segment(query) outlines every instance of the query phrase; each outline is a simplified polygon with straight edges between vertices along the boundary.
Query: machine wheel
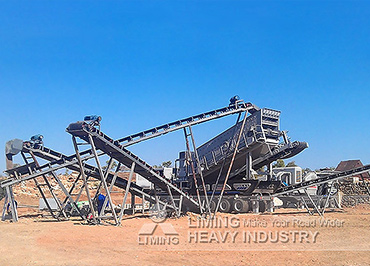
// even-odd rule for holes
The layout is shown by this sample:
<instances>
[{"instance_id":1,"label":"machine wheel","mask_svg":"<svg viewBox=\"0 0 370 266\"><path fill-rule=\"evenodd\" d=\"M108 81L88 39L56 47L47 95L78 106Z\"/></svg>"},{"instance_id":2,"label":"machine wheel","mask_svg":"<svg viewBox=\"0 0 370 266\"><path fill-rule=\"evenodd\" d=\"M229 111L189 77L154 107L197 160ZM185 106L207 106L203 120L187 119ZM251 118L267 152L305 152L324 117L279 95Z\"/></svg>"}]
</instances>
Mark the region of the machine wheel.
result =
<instances>
[{"instance_id":1,"label":"machine wheel","mask_svg":"<svg viewBox=\"0 0 370 266\"><path fill-rule=\"evenodd\" d=\"M233 210L238 213L247 213L249 210L249 203L247 201L239 199L238 199L233 202Z\"/></svg>"},{"instance_id":2,"label":"machine wheel","mask_svg":"<svg viewBox=\"0 0 370 266\"><path fill-rule=\"evenodd\" d=\"M215 211L217 204L216 200L214 198L210 203L210 209L212 213Z\"/></svg>"},{"instance_id":3,"label":"machine wheel","mask_svg":"<svg viewBox=\"0 0 370 266\"><path fill-rule=\"evenodd\" d=\"M228 199L224 198L223 198L220 203L220 204L219 208L220 212L227 213L229 213L231 209L231 205Z\"/></svg>"},{"instance_id":4,"label":"machine wheel","mask_svg":"<svg viewBox=\"0 0 370 266\"><path fill-rule=\"evenodd\" d=\"M264 213L266 210L267 205L266 201L261 200L260 202L259 200L259 211L260 213Z\"/></svg>"}]
</instances>

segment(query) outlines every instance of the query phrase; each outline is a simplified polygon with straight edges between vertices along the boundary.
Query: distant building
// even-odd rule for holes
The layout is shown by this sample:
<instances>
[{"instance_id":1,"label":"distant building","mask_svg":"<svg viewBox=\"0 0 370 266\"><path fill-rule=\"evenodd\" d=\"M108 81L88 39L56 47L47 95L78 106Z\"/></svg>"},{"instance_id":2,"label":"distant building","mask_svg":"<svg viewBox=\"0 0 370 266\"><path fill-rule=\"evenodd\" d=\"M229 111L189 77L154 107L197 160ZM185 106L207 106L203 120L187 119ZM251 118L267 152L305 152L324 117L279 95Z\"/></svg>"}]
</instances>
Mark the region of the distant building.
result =
<instances>
[{"instance_id":1,"label":"distant building","mask_svg":"<svg viewBox=\"0 0 370 266\"><path fill-rule=\"evenodd\" d=\"M363 166L363 163L360 161L362 160L349 160L345 161L341 161L336 168L335 171L346 171L354 169ZM353 178L357 178L358 180L361 176L365 179L370 179L370 176L368 172L365 173L357 175L354 175Z\"/></svg>"}]
</instances>

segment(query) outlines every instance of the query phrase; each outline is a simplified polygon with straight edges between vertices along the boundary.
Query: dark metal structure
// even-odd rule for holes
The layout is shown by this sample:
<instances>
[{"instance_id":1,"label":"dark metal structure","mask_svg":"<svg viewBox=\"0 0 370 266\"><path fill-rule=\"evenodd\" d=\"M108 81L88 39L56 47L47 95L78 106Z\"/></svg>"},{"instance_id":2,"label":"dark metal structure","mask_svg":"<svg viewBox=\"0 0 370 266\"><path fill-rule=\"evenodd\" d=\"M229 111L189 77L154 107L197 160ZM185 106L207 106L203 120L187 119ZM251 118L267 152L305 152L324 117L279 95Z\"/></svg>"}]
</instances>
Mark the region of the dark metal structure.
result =
<instances>
[{"instance_id":1,"label":"dark metal structure","mask_svg":"<svg viewBox=\"0 0 370 266\"><path fill-rule=\"evenodd\" d=\"M74 208L73 209L77 211L83 219L86 219L86 212L82 213L82 212L76 203L81 196L82 190L86 187L84 183L80 190L76 191L76 184L82 180L80 167L77 160L76 155L67 156L63 154L48 148L43 145L26 141L23 144L22 150L20 152L26 164L19 167L13 168L6 171L10 178L4 180L0 186L12 188L13 185L29 180L35 180L40 177L47 179L50 184L51 179L55 179L62 190L66 197L62 203L62 209L64 209L67 204L73 204ZM146 190L133 183L127 188L128 181L117 176L117 173L120 166L119 164L114 173L108 172L106 178L106 183L110 185L110 193L113 186L123 189L127 189L133 195L140 197L152 203L156 202L155 198ZM98 168L89 164L85 163L89 159L93 158L92 151L88 151L81 153L80 160L84 162L84 172L86 179L86 183L90 180L100 180ZM74 181L70 190L67 190L56 174L56 171L64 168L69 169L80 173ZM39 165L37 158L40 158L49 162L42 165ZM45 188L50 194L50 188L49 186ZM60 215L57 215L51 214L58 219ZM42 191L43 198L45 199L45 193ZM53 213L50 207L48 212Z\"/></svg>"},{"instance_id":2,"label":"dark metal structure","mask_svg":"<svg viewBox=\"0 0 370 266\"><path fill-rule=\"evenodd\" d=\"M125 204L129 193L153 204L158 212L165 210L177 215L190 210L209 216L217 211L232 212L262 211L273 208L272 200L274 196L284 195L299 190L305 189L313 184L322 184L352 175L369 171L370 165L360 168L289 186L283 186L280 180L276 179L271 170L273 162L278 159L285 159L296 155L309 146L304 142L291 142L285 131L281 131L279 127L280 112L268 108L261 109L250 103L246 103L234 96L228 106L149 129L117 140L111 138L100 130L101 116L88 116L82 121L70 124L66 130L72 137L75 154L68 156L45 147L42 135L36 135L29 141L14 140L7 143L6 150L8 179L1 182L1 186L7 190L2 219L5 219L6 208L11 213L13 221L17 220L17 208L12 191L12 186L27 180L34 181L52 216L56 219L66 219L72 210L77 211L81 218L96 224L110 219L116 225L121 224L125 209ZM180 129L184 131L186 151L180 153L178 164L170 178L160 170L154 168L127 149L131 145L164 135ZM236 124L199 147L196 146L192 128L195 125L230 115L238 114ZM64 168L79 172L69 191L64 187L56 172ZM153 184L153 189L144 189L133 182L133 173L138 174ZM113 204L112 196L114 186L124 190L121 209ZM63 202L56 198L50 180L55 180L61 188L65 196ZM13 168L12 157L20 152L25 165ZM122 164L131 170L128 179L117 177ZM57 210L51 209L44 193L49 193L54 199L58 206ZM87 209L80 208L77 203L83 192L86 196L88 203ZM96 201L99 194L104 194L105 198L101 208L97 209ZM89 189L88 183L96 179L99 183L95 190ZM102 155L109 157L107 166L103 167L101 160ZM115 161L118 164L114 171L110 171ZM48 162L40 165L38 158ZM81 187L76 192L78 182ZM66 205L74 206L67 210Z\"/></svg>"}]
</instances>

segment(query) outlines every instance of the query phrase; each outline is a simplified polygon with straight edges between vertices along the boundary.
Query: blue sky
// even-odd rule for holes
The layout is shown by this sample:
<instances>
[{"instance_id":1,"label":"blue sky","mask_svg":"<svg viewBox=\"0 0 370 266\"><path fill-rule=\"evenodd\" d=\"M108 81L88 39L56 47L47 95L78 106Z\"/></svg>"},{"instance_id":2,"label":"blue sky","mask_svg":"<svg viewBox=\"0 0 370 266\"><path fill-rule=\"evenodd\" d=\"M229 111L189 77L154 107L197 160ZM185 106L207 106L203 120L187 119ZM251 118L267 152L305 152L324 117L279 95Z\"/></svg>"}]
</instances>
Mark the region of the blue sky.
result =
<instances>
[{"instance_id":1,"label":"blue sky","mask_svg":"<svg viewBox=\"0 0 370 266\"><path fill-rule=\"evenodd\" d=\"M113 138L118 138L168 122L228 105L229 97L236 95L259 106L281 110L281 128L288 131L293 140L307 141L311 147L293 159L303 167L317 168L337 165L340 160L359 159L370 164L369 112L370 84L370 2L362 1L122 1L0 1L0 82L1 102L0 145L13 138L27 139L34 134L42 133L45 138L45 145L68 154L73 153L71 138L65 130L69 123L82 119L87 114L102 115L102 130ZM182 131L142 143L129 148L151 164L174 159L185 146ZM199 145L231 125L236 116L194 127L197 144ZM5 156L0 152L0 171L5 170Z\"/></svg>"}]
</instances>

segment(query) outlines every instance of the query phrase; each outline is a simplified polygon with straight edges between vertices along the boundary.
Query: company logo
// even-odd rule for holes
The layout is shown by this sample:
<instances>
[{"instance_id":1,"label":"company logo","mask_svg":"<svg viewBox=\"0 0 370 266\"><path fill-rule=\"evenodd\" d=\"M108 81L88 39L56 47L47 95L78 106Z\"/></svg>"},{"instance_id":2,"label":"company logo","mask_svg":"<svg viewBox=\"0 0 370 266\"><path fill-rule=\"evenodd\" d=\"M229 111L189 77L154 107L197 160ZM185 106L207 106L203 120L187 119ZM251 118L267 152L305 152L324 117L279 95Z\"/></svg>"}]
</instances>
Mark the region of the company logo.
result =
<instances>
[{"instance_id":1,"label":"company logo","mask_svg":"<svg viewBox=\"0 0 370 266\"><path fill-rule=\"evenodd\" d=\"M154 204L149 210L150 219L155 223L163 223L167 218L167 214L166 205L162 206L158 204Z\"/></svg>"},{"instance_id":2,"label":"company logo","mask_svg":"<svg viewBox=\"0 0 370 266\"><path fill-rule=\"evenodd\" d=\"M150 208L149 212L152 223L147 223L142 226L139 232L138 241L139 245L179 245L179 235L173 226L169 223L164 223L167 218L167 213L166 206L162 206L159 204L155 204Z\"/></svg>"},{"instance_id":3,"label":"company logo","mask_svg":"<svg viewBox=\"0 0 370 266\"><path fill-rule=\"evenodd\" d=\"M139 232L138 241L139 245L179 245L179 235L173 226L169 223L145 223L141 228Z\"/></svg>"}]
</instances>

